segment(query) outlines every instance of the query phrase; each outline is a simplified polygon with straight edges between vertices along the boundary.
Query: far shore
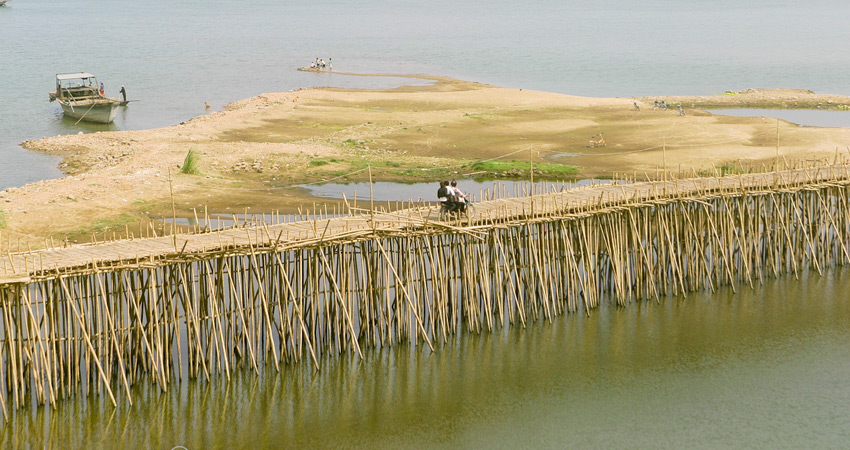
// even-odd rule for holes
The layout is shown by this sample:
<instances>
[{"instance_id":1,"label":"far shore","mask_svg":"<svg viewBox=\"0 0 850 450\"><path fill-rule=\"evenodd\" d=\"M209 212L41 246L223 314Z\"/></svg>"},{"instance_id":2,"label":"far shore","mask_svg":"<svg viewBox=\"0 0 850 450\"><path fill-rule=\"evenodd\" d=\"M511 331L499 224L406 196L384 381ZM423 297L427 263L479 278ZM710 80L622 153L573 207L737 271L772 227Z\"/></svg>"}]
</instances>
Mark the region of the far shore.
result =
<instances>
[{"instance_id":1,"label":"far shore","mask_svg":"<svg viewBox=\"0 0 850 450\"><path fill-rule=\"evenodd\" d=\"M327 181L381 181L429 181L476 176L527 178L528 159L533 159L537 177L561 179L634 175L656 177L662 165L681 173L710 173L721 167L756 167L774 164L778 145L783 161L829 161L850 151L850 129L802 127L783 121L715 115L706 110L716 108L850 109L850 97L815 93L799 89L751 89L712 96L621 98L592 98L500 87L439 77L374 74L430 80L432 84L381 90L311 89L265 94L230 104L222 111L198 117L181 124L152 130L103 132L53 137L24 142L27 149L61 156L65 177L0 191L0 251L42 247L49 242L80 242L138 233L152 219L175 216L192 217L197 211L224 212L290 212L329 200L313 198L298 184ZM605 147L589 147L590 140L604 136ZM664 100L672 109L653 110L653 102ZM191 151L197 170L184 170ZM682 105L685 115L681 116L676 105Z\"/></svg>"}]
</instances>

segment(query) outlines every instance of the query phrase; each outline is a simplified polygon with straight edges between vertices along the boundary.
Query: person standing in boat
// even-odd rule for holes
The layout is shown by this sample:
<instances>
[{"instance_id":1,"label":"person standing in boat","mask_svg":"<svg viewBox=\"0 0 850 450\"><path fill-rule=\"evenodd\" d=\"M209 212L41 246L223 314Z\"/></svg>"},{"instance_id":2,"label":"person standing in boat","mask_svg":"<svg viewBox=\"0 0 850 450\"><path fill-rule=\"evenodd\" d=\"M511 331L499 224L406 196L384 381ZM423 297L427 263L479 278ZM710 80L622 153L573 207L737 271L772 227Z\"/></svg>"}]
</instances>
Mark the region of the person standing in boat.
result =
<instances>
[{"instance_id":1,"label":"person standing in boat","mask_svg":"<svg viewBox=\"0 0 850 450\"><path fill-rule=\"evenodd\" d=\"M124 85L121 85L119 92L122 96L124 102L128 101L127 100L127 98L126 91Z\"/></svg>"},{"instance_id":2,"label":"person standing in boat","mask_svg":"<svg viewBox=\"0 0 850 450\"><path fill-rule=\"evenodd\" d=\"M104 96L105 94L104 84L101 82L99 87L99 91L101 96Z\"/></svg>"}]
</instances>

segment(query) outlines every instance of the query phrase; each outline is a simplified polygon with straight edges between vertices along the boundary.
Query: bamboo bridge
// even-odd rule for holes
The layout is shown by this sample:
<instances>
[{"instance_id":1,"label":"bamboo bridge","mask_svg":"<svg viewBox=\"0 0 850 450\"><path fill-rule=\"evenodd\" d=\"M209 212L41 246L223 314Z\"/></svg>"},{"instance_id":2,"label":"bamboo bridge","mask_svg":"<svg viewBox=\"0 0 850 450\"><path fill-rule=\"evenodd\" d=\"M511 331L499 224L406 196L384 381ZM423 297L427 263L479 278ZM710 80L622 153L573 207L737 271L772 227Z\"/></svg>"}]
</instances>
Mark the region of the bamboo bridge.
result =
<instances>
[{"instance_id":1,"label":"bamboo bridge","mask_svg":"<svg viewBox=\"0 0 850 450\"><path fill-rule=\"evenodd\" d=\"M144 379L166 391L173 380L227 376L239 368L259 372L304 360L318 369L323 356L406 343L434 350L462 330L475 333L554 319L565 312L590 311L607 298L619 304L729 285L754 285L767 278L850 263L850 164L833 165L760 173L641 182L611 183L510 198L494 189L476 203L476 216L444 222L437 220L437 207L421 204L394 211L350 208L341 216L100 243L4 254L0 274L0 407L5 418L27 404L50 404L78 394L107 395L114 405L123 398L132 404L131 387Z\"/></svg>"}]
</instances>

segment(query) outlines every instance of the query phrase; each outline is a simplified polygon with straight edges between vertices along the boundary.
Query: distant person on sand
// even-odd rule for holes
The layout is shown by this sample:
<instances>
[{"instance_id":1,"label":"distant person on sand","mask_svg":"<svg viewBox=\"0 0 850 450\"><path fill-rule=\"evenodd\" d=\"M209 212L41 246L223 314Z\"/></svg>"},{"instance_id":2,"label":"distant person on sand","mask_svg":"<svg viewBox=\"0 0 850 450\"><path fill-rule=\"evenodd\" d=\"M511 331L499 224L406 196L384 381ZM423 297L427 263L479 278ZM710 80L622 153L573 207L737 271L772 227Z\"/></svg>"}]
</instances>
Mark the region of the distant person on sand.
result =
<instances>
[{"instance_id":1,"label":"distant person on sand","mask_svg":"<svg viewBox=\"0 0 850 450\"><path fill-rule=\"evenodd\" d=\"M634 103L633 101L634 105L634 106L637 111L640 111L640 108L637 102L635 100Z\"/></svg>"},{"instance_id":2,"label":"distant person on sand","mask_svg":"<svg viewBox=\"0 0 850 450\"><path fill-rule=\"evenodd\" d=\"M123 101L127 102L127 98L126 91L124 85L121 85L119 92L122 95Z\"/></svg>"}]
</instances>

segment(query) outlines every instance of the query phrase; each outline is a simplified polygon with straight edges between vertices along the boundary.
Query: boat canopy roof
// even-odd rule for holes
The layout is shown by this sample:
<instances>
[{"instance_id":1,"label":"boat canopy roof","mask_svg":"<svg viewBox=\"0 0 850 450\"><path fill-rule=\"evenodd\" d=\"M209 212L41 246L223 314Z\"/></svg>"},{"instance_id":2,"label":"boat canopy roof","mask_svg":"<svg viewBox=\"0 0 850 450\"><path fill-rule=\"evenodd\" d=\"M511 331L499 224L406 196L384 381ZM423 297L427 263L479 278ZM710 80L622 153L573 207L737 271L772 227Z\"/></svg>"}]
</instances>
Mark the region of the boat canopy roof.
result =
<instances>
[{"instance_id":1,"label":"boat canopy roof","mask_svg":"<svg viewBox=\"0 0 850 450\"><path fill-rule=\"evenodd\" d=\"M89 73L81 72L75 73L69 73L57 74L55 78L59 81L73 79L78 79L95 78L95 76Z\"/></svg>"}]
</instances>

